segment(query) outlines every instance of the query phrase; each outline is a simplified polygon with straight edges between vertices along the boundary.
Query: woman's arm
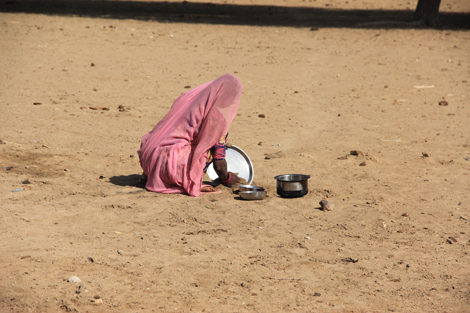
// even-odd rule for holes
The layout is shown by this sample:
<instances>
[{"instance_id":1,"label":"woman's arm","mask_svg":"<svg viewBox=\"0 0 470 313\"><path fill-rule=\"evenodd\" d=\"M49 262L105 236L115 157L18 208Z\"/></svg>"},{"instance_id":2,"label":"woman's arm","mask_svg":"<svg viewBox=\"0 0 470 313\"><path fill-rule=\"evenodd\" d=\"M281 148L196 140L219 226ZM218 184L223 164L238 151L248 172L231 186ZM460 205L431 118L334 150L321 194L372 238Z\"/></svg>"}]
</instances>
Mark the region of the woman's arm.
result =
<instances>
[{"instance_id":1,"label":"woman's arm","mask_svg":"<svg viewBox=\"0 0 470 313\"><path fill-rule=\"evenodd\" d=\"M220 179L223 181L227 180L228 178L227 163L225 159L221 159L223 160L213 160L213 166L215 171Z\"/></svg>"},{"instance_id":2,"label":"woman's arm","mask_svg":"<svg viewBox=\"0 0 470 313\"><path fill-rule=\"evenodd\" d=\"M223 160L213 160L213 165L214 169L222 183L227 186L231 187L241 182L238 176L233 173L231 173L227 171L227 163L225 159L221 159Z\"/></svg>"}]
</instances>

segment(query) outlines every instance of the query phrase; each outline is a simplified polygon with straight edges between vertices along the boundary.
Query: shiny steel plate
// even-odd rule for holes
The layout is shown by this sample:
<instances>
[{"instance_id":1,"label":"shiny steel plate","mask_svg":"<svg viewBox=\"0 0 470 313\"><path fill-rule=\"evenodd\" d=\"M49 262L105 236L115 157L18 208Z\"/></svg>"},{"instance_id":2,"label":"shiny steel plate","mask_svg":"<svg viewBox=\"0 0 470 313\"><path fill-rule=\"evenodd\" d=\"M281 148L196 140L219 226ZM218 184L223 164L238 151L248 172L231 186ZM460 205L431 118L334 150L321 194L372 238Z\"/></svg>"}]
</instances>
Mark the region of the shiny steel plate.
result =
<instances>
[{"instance_id":1,"label":"shiny steel plate","mask_svg":"<svg viewBox=\"0 0 470 313\"><path fill-rule=\"evenodd\" d=\"M244 178L249 186L252 182L254 177L254 171L252 163L248 156L243 150L236 146L232 145L231 147L226 147L226 159L228 171L234 173L238 173L238 176ZM218 178L218 176L215 171L213 167L213 163L211 163L207 170L208 177L213 181Z\"/></svg>"}]
</instances>

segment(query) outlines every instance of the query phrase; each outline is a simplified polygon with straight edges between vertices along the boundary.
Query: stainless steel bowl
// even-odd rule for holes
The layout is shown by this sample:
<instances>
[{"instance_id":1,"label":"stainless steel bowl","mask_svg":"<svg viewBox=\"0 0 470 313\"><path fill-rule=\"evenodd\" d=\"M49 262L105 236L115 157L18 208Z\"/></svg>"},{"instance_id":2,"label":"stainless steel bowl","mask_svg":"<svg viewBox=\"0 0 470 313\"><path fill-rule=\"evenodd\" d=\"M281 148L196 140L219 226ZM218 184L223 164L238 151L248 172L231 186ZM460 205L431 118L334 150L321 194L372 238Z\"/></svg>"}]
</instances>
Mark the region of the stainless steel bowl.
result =
<instances>
[{"instance_id":1,"label":"stainless steel bowl","mask_svg":"<svg viewBox=\"0 0 470 313\"><path fill-rule=\"evenodd\" d=\"M265 189L264 187L249 185L239 185L239 191L264 191Z\"/></svg>"},{"instance_id":2,"label":"stainless steel bowl","mask_svg":"<svg viewBox=\"0 0 470 313\"><path fill-rule=\"evenodd\" d=\"M308 180L310 177L309 175L295 174L288 174L286 175L279 175L274 178L277 180L277 192L281 197L290 198L301 197L308 193Z\"/></svg>"},{"instance_id":3,"label":"stainless steel bowl","mask_svg":"<svg viewBox=\"0 0 470 313\"><path fill-rule=\"evenodd\" d=\"M264 191L241 191L240 190L239 195L242 199L249 200L263 200L266 196L266 191L262 190Z\"/></svg>"}]
</instances>

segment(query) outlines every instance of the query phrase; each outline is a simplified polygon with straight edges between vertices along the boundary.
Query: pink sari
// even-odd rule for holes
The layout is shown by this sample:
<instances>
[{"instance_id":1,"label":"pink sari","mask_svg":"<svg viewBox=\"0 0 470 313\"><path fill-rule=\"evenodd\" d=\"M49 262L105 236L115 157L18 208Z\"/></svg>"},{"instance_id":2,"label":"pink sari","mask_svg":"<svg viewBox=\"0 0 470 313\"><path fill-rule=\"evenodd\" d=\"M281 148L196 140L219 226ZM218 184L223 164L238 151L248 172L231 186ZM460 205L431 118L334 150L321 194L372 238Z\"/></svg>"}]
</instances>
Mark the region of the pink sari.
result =
<instances>
[{"instance_id":1,"label":"pink sari","mask_svg":"<svg viewBox=\"0 0 470 313\"><path fill-rule=\"evenodd\" d=\"M154 128L142 138L141 146L138 152L141 166L147 178L146 189L150 191L161 193L184 193L197 197L201 192L203 172L206 160L208 156L207 151L218 142L221 137L228 132L229 127L237 112L242 92L241 82L234 76L230 74L226 74L213 81L207 83L188 91L177 98L168 113Z\"/></svg>"}]
</instances>

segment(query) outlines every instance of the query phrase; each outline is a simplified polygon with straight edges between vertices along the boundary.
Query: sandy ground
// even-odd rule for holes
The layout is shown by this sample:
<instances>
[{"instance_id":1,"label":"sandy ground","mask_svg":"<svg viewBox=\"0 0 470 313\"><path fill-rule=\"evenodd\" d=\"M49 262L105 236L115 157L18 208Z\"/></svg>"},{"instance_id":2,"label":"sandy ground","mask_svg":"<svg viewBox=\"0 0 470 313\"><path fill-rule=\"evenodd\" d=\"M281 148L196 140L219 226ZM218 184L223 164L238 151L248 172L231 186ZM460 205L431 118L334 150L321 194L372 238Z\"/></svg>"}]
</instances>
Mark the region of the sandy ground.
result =
<instances>
[{"instance_id":1,"label":"sandy ground","mask_svg":"<svg viewBox=\"0 0 470 313\"><path fill-rule=\"evenodd\" d=\"M409 24L416 2L384 0L380 1L245 1L193 3L108 2L54 0L50 1L0 1L0 173L0 312L288 312L470 312L470 76L469 1L442 1L443 29L424 29ZM221 194L194 197L149 193L136 183L141 171L136 153L142 137L166 114L174 99L184 91L226 73L235 74L245 86L240 108L230 130L229 141L247 151L255 168L254 184L267 188L269 197L261 201L244 201L224 186ZM309 193L300 199L283 199L276 194L274 175L291 173L310 174ZM326 198L335 205L334 211L320 211L318 202ZM283 151L284 157L265 160L265 154ZM79 276L81 283L67 282L71 276ZM465 12L453 20L452 12Z\"/></svg>"}]
</instances>

